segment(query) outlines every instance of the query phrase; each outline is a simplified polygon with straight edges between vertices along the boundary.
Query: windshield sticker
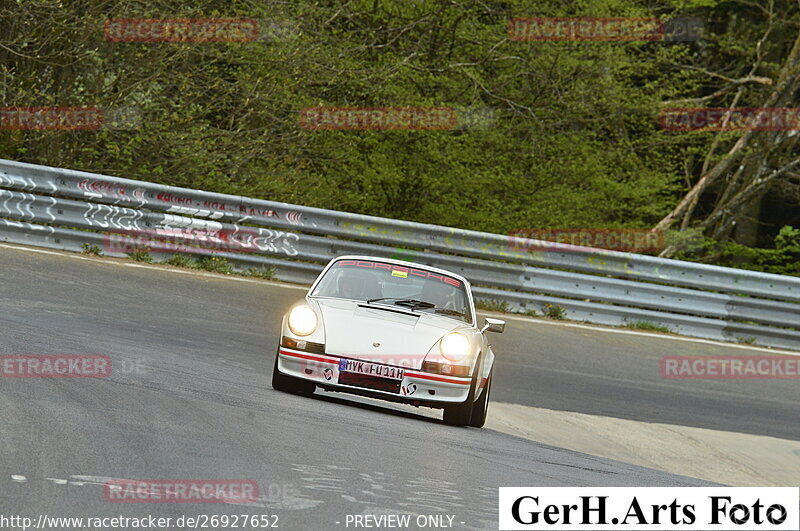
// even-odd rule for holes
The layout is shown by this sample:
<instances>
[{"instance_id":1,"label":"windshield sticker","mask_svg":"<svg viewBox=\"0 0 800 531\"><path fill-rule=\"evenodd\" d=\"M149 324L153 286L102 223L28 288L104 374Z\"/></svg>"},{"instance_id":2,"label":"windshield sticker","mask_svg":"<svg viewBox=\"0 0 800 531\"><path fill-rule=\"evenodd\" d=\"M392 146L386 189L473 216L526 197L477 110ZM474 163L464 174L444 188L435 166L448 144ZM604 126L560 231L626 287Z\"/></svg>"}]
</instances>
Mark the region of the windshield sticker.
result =
<instances>
[{"instance_id":1,"label":"windshield sticker","mask_svg":"<svg viewBox=\"0 0 800 531\"><path fill-rule=\"evenodd\" d=\"M342 267L346 266L353 267L373 269L382 269L391 270L392 277L407 278L409 274L424 278L433 278L457 287L462 287L462 282L450 277L423 270L416 269L376 262L367 261L341 260L334 265L337 267Z\"/></svg>"}]
</instances>

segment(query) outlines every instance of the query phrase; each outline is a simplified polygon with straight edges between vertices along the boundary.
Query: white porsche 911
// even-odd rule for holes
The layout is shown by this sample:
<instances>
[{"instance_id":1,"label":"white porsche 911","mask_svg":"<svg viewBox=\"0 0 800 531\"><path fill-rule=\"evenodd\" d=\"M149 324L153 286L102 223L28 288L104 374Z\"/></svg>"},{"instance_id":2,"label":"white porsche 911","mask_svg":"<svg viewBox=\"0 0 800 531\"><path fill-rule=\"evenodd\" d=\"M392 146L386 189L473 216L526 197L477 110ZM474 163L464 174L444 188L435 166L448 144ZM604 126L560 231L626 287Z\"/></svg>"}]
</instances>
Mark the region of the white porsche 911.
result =
<instances>
[{"instance_id":1,"label":"white porsche 911","mask_svg":"<svg viewBox=\"0 0 800 531\"><path fill-rule=\"evenodd\" d=\"M506 324L502 320L487 318L483 327L478 327L469 283L462 277L444 270L410 262L363 256L342 256L332 260L317 278L304 299L296 303L283 318L280 345L276 354L272 385L277 390L304 395L311 395L318 386L328 391L346 392L392 401L444 409L444 422L453 425L482 427L485 423L492 380L494 355L484 332L502 332Z\"/></svg>"}]
</instances>

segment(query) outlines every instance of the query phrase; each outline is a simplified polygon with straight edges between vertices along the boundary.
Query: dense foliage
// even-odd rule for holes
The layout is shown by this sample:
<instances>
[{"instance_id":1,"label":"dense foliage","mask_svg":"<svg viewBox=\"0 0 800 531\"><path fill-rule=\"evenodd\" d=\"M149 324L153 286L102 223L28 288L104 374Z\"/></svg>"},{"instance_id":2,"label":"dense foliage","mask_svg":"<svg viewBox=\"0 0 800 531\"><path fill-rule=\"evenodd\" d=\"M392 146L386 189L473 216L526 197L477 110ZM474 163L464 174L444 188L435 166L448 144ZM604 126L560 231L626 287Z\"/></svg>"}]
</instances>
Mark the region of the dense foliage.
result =
<instances>
[{"instance_id":1,"label":"dense foliage","mask_svg":"<svg viewBox=\"0 0 800 531\"><path fill-rule=\"evenodd\" d=\"M622 0L522 1L378 0L269 2L259 0L219 1L0 0L0 91L3 106L76 105L136 109L142 119L139 127L93 131L0 131L0 157L322 207L501 233L524 227L653 227L673 210L688 191L736 145L743 132L664 131L658 117L664 106L798 106L792 55L800 26L800 10L796 2L761 0ZM798 178L793 166L757 189L747 188L765 171L781 168L799 156L793 135L767 136L758 133L715 178L707 181L687 211L660 226L698 232L719 242L736 241L723 252L706 245L672 250L684 257L739 264L724 257L733 249L754 267L797 274L797 244L787 245L775 262L753 258L749 247L769 247L783 225L800 226ZM509 39L508 24L513 17L675 17L699 17L705 27L702 39L683 42L526 42ZM441 106L490 111L492 120L444 131L311 131L300 126L299 111L308 106ZM250 17L262 20L262 39L243 43L127 43L105 41L102 27L107 18ZM754 220L758 231L735 231Z\"/></svg>"}]
</instances>

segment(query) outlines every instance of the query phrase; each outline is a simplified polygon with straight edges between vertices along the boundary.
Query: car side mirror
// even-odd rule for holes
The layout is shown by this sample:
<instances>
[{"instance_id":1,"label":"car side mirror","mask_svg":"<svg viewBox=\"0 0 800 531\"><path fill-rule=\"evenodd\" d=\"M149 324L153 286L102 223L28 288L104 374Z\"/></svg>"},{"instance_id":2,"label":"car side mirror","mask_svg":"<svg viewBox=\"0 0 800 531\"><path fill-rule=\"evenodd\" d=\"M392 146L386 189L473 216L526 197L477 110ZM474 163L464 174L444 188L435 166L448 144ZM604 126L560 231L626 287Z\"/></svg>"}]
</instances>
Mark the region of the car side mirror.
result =
<instances>
[{"instance_id":1,"label":"car side mirror","mask_svg":"<svg viewBox=\"0 0 800 531\"><path fill-rule=\"evenodd\" d=\"M486 331L492 332L503 333L505 326L505 321L497 319L491 318L485 318L485 324L481 331L482 333Z\"/></svg>"}]
</instances>

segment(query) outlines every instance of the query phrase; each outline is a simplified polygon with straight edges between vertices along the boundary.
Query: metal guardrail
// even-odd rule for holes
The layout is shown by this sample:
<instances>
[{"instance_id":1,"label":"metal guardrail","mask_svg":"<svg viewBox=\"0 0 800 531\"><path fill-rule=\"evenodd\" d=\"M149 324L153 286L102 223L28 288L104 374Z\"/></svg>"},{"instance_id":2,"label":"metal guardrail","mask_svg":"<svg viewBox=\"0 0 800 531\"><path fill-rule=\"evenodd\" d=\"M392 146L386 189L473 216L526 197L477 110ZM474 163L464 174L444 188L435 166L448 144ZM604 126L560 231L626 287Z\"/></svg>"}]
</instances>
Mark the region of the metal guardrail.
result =
<instances>
[{"instance_id":1,"label":"metal guardrail","mask_svg":"<svg viewBox=\"0 0 800 531\"><path fill-rule=\"evenodd\" d=\"M277 279L309 284L329 259L344 252L403 258L460 272L472 282L475 298L502 301L512 310L540 314L546 304L562 306L568 319L615 325L644 321L664 326L684 335L730 341L743 341L800 351L800 278L768 274L562 244L559 249L525 252L508 236L354 214L182 188L0 159L0 240L82 252L84 243L102 248L105 255L123 256L135 247L146 246L156 258L188 252L226 257L237 269L275 267ZM522 248L543 248L542 242L522 240Z\"/></svg>"}]
</instances>

